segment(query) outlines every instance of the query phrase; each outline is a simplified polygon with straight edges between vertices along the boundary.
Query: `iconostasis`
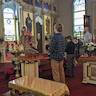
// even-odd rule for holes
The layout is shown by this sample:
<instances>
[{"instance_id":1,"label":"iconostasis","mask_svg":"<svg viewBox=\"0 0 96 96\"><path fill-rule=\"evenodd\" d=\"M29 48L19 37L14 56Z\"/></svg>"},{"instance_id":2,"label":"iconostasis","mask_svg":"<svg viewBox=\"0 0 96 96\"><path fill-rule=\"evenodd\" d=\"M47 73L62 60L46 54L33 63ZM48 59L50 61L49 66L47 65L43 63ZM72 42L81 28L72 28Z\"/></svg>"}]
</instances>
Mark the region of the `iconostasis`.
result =
<instances>
[{"instance_id":1,"label":"iconostasis","mask_svg":"<svg viewBox=\"0 0 96 96\"><path fill-rule=\"evenodd\" d=\"M45 2L43 4L41 0L35 0L35 3L34 0L15 0L17 1L12 0L8 0L6 1L2 3L3 7L3 15L4 31L4 51L5 49L4 54L5 54L4 57L5 62L7 61L11 61L11 59L10 60L8 59L9 60L5 59L8 57L5 56L8 56L11 58L11 55L6 53L9 53L9 51L7 51L12 49L10 48L14 45L15 47L15 43L20 41L21 40L22 32L21 32L23 27L27 28L26 29L26 31L23 35L26 37L28 37L27 40L29 44L28 38L32 38L30 39L31 41L29 42L34 43L32 42L36 43L37 46L36 46L40 53L44 52L46 43L45 38L46 38L50 39L49 38L52 33L51 31L52 29L52 19L54 16L52 18L52 14L54 15L51 9L52 6L49 4L51 3Z\"/></svg>"},{"instance_id":2,"label":"iconostasis","mask_svg":"<svg viewBox=\"0 0 96 96\"><path fill-rule=\"evenodd\" d=\"M46 53L46 47L45 47L48 41L44 38L48 38L49 39L50 34L51 36L51 22L52 24L51 19L51 14L50 16L51 11L51 7L49 3L44 1L47 1L45 0L43 1L45 2L40 2L40 0L35 0L35 3L36 7L35 5L36 11L35 16L36 14L35 19L36 17L35 21L36 25L36 31L35 29L36 33L37 43L37 48L41 54L42 52L45 53Z\"/></svg>"}]
</instances>

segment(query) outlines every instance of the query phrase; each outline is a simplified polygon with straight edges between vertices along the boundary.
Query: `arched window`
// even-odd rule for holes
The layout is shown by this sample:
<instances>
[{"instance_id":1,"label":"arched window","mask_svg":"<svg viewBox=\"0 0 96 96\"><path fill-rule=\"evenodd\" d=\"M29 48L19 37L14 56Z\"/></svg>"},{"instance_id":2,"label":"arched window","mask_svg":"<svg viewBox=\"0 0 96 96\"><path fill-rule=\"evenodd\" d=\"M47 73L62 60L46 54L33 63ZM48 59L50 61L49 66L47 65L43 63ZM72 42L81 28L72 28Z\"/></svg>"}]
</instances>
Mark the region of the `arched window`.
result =
<instances>
[{"instance_id":1,"label":"arched window","mask_svg":"<svg viewBox=\"0 0 96 96\"><path fill-rule=\"evenodd\" d=\"M6 3L5 1L2 7L3 11L3 15L4 29L4 37L5 41L14 41L19 40L19 22L20 18L19 17L20 13L19 15L20 11L20 7L18 3L17 3L13 0L6 0Z\"/></svg>"},{"instance_id":2,"label":"arched window","mask_svg":"<svg viewBox=\"0 0 96 96\"><path fill-rule=\"evenodd\" d=\"M74 32L73 30L74 34L75 37L83 38L84 25L84 21L85 9L85 0L74 0Z\"/></svg>"},{"instance_id":3,"label":"arched window","mask_svg":"<svg viewBox=\"0 0 96 96\"><path fill-rule=\"evenodd\" d=\"M4 8L3 12L4 18L4 31L5 41L15 41L15 27L14 22L15 24L14 17L14 10L10 8Z\"/></svg>"}]
</instances>

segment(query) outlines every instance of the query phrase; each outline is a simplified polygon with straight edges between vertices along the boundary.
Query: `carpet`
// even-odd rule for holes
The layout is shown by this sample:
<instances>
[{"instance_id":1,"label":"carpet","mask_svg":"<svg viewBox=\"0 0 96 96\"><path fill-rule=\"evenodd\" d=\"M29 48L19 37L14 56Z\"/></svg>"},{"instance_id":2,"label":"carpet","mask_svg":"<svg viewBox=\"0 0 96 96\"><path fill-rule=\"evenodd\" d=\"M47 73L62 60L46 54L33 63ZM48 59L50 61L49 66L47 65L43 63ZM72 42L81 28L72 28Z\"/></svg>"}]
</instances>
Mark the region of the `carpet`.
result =
<instances>
[{"instance_id":1,"label":"carpet","mask_svg":"<svg viewBox=\"0 0 96 96\"><path fill-rule=\"evenodd\" d=\"M96 85L92 85L92 84L84 84L82 83L83 66L82 65L78 65L75 67L75 77L74 78L68 78L68 77L66 77L66 83L68 86L70 91L70 93L71 95L70 96L96 96ZM5 79L4 76L2 76L3 74L0 74L0 77L2 76L1 81L0 81L0 96L2 94L8 92L9 89L8 89L8 80ZM48 73L51 73L51 70L49 70L49 72L48 73L46 73L47 71L45 71L43 72L42 70L44 70L44 66L42 67L41 65L40 69L42 72L41 72L42 74L41 74L42 76L40 76L44 78L44 76L46 76L46 74L48 74L47 76L47 78L49 78L50 79L51 77L50 77L50 74L48 74ZM11 65L6 66L5 68L9 68L9 66L11 66ZM51 69L48 67L48 69ZM41 69L43 69L41 70ZM4 68L4 67L3 67ZM46 69L46 68L45 68ZM11 75L10 75L11 76ZM48 77L49 76L49 77ZM46 77L45 78L46 78Z\"/></svg>"},{"instance_id":2,"label":"carpet","mask_svg":"<svg viewBox=\"0 0 96 96\"><path fill-rule=\"evenodd\" d=\"M77 65L75 69L75 77L73 78L66 78L66 82L70 90L70 94L72 94L69 96L96 96L96 85L88 84L86 84L82 83L83 71L83 66L81 65Z\"/></svg>"},{"instance_id":3,"label":"carpet","mask_svg":"<svg viewBox=\"0 0 96 96\"><path fill-rule=\"evenodd\" d=\"M9 81L13 79L13 76L15 79L15 75L13 74L14 72L12 64L8 63L1 63L0 66L0 95L7 92L8 90L9 92L8 83Z\"/></svg>"}]
</instances>

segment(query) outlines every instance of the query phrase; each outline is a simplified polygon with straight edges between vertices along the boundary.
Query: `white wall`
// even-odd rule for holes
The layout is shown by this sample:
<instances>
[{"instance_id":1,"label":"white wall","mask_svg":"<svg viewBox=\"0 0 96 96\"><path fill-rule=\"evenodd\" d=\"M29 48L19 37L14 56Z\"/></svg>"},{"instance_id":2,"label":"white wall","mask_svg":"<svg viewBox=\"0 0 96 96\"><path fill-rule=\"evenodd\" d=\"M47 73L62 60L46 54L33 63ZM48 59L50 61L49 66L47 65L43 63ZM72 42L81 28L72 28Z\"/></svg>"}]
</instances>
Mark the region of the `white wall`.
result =
<instances>
[{"instance_id":1,"label":"white wall","mask_svg":"<svg viewBox=\"0 0 96 96\"><path fill-rule=\"evenodd\" d=\"M72 0L55 0L56 6L57 8L58 20L60 22L64 25L64 29L63 33L64 31L64 36L66 36L73 33L72 32L73 27L72 29L73 25L73 14L72 16L73 12L72 14L73 10Z\"/></svg>"},{"instance_id":2,"label":"white wall","mask_svg":"<svg viewBox=\"0 0 96 96\"><path fill-rule=\"evenodd\" d=\"M91 27L91 31L95 34L96 34L96 0L87 0L87 6L86 4L87 13L90 17L90 21L91 25L90 23Z\"/></svg>"},{"instance_id":3,"label":"white wall","mask_svg":"<svg viewBox=\"0 0 96 96\"><path fill-rule=\"evenodd\" d=\"M72 4L73 0L55 0L56 5L57 9L58 19L59 22L63 23L64 27L64 34L65 36L71 34L72 34L73 20L73 5ZM87 10L87 15L91 16L90 17L91 32L95 33L96 35L96 0L86 0L87 2L86 8Z\"/></svg>"},{"instance_id":4,"label":"white wall","mask_svg":"<svg viewBox=\"0 0 96 96\"><path fill-rule=\"evenodd\" d=\"M0 0L0 37L4 36L3 35L4 28L3 27L3 19L2 6L2 1Z\"/></svg>"}]
</instances>

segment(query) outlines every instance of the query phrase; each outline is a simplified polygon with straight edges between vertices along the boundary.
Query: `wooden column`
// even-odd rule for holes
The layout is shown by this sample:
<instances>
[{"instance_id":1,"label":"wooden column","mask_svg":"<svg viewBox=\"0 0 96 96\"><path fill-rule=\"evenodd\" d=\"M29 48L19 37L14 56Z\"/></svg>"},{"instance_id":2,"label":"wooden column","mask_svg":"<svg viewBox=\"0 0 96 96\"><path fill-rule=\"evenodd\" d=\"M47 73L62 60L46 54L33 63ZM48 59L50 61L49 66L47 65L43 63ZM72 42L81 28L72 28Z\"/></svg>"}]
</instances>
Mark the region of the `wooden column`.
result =
<instances>
[{"instance_id":1,"label":"wooden column","mask_svg":"<svg viewBox=\"0 0 96 96\"><path fill-rule=\"evenodd\" d=\"M3 11L2 4L3 6L2 0L0 0L0 39L4 39L4 29L3 16ZM0 59L1 59L0 62L3 62L4 60L4 47L3 43L4 42L0 43L0 51L2 55Z\"/></svg>"},{"instance_id":2,"label":"wooden column","mask_svg":"<svg viewBox=\"0 0 96 96\"><path fill-rule=\"evenodd\" d=\"M0 0L0 37L3 37L4 35L4 30L3 17L3 13L2 4L3 6L2 0Z\"/></svg>"},{"instance_id":3,"label":"wooden column","mask_svg":"<svg viewBox=\"0 0 96 96\"><path fill-rule=\"evenodd\" d=\"M44 52L44 37L45 39L44 32L44 1L42 0L42 6L41 13L43 21L42 32L42 44L43 54Z\"/></svg>"},{"instance_id":4,"label":"wooden column","mask_svg":"<svg viewBox=\"0 0 96 96\"><path fill-rule=\"evenodd\" d=\"M33 0L33 21L34 33L34 39L35 43L34 41L35 45L35 49L37 46L37 39L36 34L36 30L35 17L35 0Z\"/></svg>"}]
</instances>

